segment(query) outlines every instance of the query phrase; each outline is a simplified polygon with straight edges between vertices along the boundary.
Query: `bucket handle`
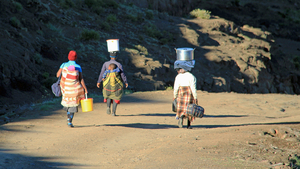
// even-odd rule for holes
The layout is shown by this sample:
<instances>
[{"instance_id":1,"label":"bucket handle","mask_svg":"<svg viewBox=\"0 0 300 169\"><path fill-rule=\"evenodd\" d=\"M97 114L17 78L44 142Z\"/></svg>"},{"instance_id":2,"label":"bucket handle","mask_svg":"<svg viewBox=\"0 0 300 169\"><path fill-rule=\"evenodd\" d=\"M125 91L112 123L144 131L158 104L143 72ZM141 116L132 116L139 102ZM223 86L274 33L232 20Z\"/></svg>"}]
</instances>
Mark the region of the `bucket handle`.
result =
<instances>
[{"instance_id":1,"label":"bucket handle","mask_svg":"<svg viewBox=\"0 0 300 169\"><path fill-rule=\"evenodd\" d=\"M87 93L85 93L85 97L87 100Z\"/></svg>"}]
</instances>

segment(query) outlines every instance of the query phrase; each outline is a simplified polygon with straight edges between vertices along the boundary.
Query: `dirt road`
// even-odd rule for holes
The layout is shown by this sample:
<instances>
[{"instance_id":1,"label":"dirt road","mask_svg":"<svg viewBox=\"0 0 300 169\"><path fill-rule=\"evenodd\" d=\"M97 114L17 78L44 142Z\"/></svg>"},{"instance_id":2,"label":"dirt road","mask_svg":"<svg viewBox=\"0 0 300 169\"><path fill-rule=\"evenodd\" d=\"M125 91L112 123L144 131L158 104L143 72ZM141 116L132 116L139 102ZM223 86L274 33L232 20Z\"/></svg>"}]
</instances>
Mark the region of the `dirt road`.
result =
<instances>
[{"instance_id":1,"label":"dirt road","mask_svg":"<svg viewBox=\"0 0 300 169\"><path fill-rule=\"evenodd\" d=\"M86 113L78 112L74 118L74 129L66 126L66 113L61 109L50 111L41 111L33 110L24 114L19 120L0 126L0 168L7 169L64 168L158 168L164 169L169 168L269 168L275 167L287 168L294 154L300 155L300 115L299 111L300 105L299 96L278 94L247 94L225 93L210 93L198 91L199 102L205 109L205 116L201 119L196 119L192 124L193 129L178 128L175 114L171 111L172 91L160 91L156 92L140 92L124 96L121 103L118 107L116 117L106 114L106 104L99 99L94 101L94 111Z\"/></svg>"}]
</instances>

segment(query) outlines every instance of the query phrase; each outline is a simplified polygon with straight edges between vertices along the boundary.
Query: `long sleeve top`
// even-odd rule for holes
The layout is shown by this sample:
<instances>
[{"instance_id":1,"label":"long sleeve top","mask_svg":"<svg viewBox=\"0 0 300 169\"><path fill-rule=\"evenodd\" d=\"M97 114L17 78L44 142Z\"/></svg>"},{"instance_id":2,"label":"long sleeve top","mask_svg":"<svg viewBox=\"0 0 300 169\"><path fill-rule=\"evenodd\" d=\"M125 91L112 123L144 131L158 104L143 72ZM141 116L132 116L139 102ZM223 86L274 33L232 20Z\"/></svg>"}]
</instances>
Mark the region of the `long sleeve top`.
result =
<instances>
[{"instance_id":1,"label":"long sleeve top","mask_svg":"<svg viewBox=\"0 0 300 169\"><path fill-rule=\"evenodd\" d=\"M176 76L174 84L174 98L177 98L178 92L180 86L189 86L192 92L193 97L195 98L193 99L197 99L196 86L196 84L197 80L195 76L189 72L184 72L186 73L180 73Z\"/></svg>"},{"instance_id":2,"label":"long sleeve top","mask_svg":"<svg viewBox=\"0 0 300 169\"><path fill-rule=\"evenodd\" d=\"M127 83L127 79L125 74L123 70L123 68L121 64L115 60L111 60L106 62L105 62L102 67L97 83L101 83L102 81L103 76L104 72L108 69L109 65L113 63L114 64L120 69L120 74L124 83L126 84Z\"/></svg>"}]
</instances>

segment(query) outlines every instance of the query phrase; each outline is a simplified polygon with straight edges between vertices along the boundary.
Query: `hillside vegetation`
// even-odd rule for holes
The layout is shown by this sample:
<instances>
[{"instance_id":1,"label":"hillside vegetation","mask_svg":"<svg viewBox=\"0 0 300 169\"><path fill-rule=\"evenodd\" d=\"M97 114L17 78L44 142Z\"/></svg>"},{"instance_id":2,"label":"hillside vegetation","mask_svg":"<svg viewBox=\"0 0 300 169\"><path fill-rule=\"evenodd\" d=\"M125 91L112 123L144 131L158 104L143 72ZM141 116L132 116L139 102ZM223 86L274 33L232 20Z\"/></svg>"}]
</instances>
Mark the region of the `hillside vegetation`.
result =
<instances>
[{"instance_id":1,"label":"hillside vegetation","mask_svg":"<svg viewBox=\"0 0 300 169\"><path fill-rule=\"evenodd\" d=\"M102 64L109 59L106 43L107 39L115 38L120 39L120 51L118 59L123 65L132 91L164 90L172 87L176 73L173 69L173 64L176 59L175 47L190 47L195 48L195 54L196 66L192 73L197 77L197 89L212 92L267 93L277 93L300 94L300 81L299 65L300 58L299 33L293 33L299 25L299 9L296 1L287 3L279 1L270 6L271 1L267 1L263 4L256 1L251 2L247 1L190 1L183 5L182 1L175 1L169 5L165 6L170 1L142 1L86 0L1 0L0 5L0 29L1 47L0 62L0 108L4 111L12 104L22 104L32 102L40 102L53 96L50 89L51 84L56 81L55 74L62 63L67 61L67 55L70 50L75 50L78 54L78 63L83 67L83 75L90 93L100 94L101 90L95 87ZM196 12L199 7L200 17L188 14L192 11Z\"/></svg>"}]
</instances>

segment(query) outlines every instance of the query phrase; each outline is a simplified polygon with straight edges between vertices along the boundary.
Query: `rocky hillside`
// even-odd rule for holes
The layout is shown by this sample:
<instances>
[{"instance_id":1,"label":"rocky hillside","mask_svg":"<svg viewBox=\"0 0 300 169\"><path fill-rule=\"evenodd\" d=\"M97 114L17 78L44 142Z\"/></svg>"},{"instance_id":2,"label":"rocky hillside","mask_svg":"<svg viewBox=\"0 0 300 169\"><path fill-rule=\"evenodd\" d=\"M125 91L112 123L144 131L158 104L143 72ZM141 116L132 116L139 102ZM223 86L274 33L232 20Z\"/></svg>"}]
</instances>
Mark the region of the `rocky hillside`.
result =
<instances>
[{"instance_id":1,"label":"rocky hillside","mask_svg":"<svg viewBox=\"0 0 300 169\"><path fill-rule=\"evenodd\" d=\"M98 75L104 61L109 59L107 50L106 39L116 38L120 40L121 49L118 59L123 65L132 90L142 91L149 90L164 90L172 86L177 72L172 69L176 56L174 48L183 47L191 47L195 49L196 68L192 71L198 80L197 89L213 92L270 93L277 93L300 94L300 82L299 63L300 59L299 26L299 8L296 1L283 2L279 1L265 1L261 3L257 1L223 1L219 0L209 1L202 0L185 2L181 1L144 1L82 0L1 0L0 5L0 36L1 40L0 69L0 108L5 109L10 104L21 104L39 101L53 96L50 89L51 84L56 81L55 74L62 63L67 61L68 50L76 50L79 57L77 61L83 68L83 75L90 93L102 93L96 86ZM189 12L195 8L205 9L211 11L209 19L189 18Z\"/></svg>"}]
</instances>

